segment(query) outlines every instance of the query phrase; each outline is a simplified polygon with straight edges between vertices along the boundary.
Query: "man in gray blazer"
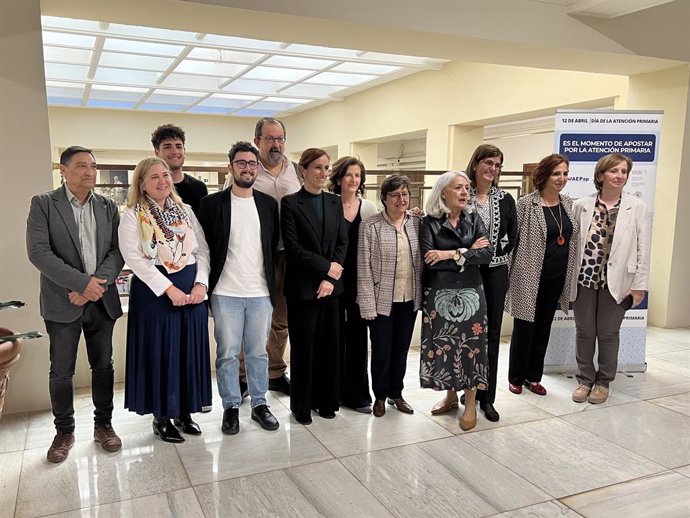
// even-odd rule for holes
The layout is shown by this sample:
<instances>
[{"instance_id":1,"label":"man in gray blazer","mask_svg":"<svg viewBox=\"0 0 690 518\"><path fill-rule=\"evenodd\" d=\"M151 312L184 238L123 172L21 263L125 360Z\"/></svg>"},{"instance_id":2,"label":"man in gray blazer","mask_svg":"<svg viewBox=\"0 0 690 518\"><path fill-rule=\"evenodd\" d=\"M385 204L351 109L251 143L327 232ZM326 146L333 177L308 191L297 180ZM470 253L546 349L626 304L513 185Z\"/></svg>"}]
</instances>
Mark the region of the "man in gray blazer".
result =
<instances>
[{"instance_id":1,"label":"man in gray blazer","mask_svg":"<svg viewBox=\"0 0 690 518\"><path fill-rule=\"evenodd\" d=\"M47 461L55 463L65 461L74 442L73 378L79 340L83 330L92 376L92 397L94 405L94 438L106 452L119 451L122 443L111 427L113 403L112 334L115 320L123 314L115 281L124 264L118 248L119 212L114 202L93 192L97 173L96 161L91 150L77 146L66 148L59 159L64 185L55 190L33 196L27 223L26 241L28 258L40 272L40 308L50 340L50 364L49 387L56 434L47 454Z\"/></svg>"}]
</instances>

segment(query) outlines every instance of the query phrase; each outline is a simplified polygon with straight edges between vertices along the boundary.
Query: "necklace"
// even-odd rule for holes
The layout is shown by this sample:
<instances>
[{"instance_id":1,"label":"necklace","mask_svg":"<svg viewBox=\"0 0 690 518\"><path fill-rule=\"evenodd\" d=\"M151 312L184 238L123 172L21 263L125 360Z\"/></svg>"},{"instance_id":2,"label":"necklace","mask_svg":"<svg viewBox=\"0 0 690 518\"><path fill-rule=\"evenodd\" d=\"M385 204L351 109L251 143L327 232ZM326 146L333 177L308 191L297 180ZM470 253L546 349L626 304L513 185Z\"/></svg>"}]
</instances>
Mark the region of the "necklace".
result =
<instances>
[{"instance_id":1,"label":"necklace","mask_svg":"<svg viewBox=\"0 0 690 518\"><path fill-rule=\"evenodd\" d=\"M559 235L556 239L556 243L558 246L562 246L565 244L565 240L563 236L563 221L560 202L558 206L559 210L559 218L557 219L551 207L547 207L558 227L559 231Z\"/></svg>"}]
</instances>

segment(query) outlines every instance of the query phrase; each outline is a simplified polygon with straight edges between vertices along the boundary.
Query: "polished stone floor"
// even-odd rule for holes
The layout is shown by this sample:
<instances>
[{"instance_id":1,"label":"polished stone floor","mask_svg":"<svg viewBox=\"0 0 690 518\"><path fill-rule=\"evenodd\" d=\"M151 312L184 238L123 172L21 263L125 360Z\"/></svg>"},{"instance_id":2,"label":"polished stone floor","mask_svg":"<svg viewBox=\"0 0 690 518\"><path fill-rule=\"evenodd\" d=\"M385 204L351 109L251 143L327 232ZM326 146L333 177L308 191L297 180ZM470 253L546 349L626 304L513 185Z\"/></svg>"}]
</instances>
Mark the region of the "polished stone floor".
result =
<instances>
[{"instance_id":1,"label":"polished stone floor","mask_svg":"<svg viewBox=\"0 0 690 518\"><path fill-rule=\"evenodd\" d=\"M76 397L77 443L63 465L49 465L44 458L54 432L50 412L5 416L0 423L0 517L219 517L478 517L690 517L690 329L648 329L648 372L617 375L609 402L599 406L573 403L569 397L576 381L563 375L546 375L543 381L550 393L545 398L529 393L514 395L507 391L507 382L500 385L496 405L502 416L499 423L490 423L480 414L477 428L464 434L458 427L458 414L431 417L430 410L440 394L418 388L418 352L410 352L405 396L416 412L406 416L391 407L382 419L342 409L334 421L315 417L312 426L301 426L290 417L288 398L272 394L268 401L281 424L278 432L266 432L251 420L248 402L241 407L241 434L230 437L220 433L221 407L216 393L213 412L196 416L204 433L177 446L161 442L151 434L151 420L122 410L123 391L117 391L114 426L123 439L122 452L104 454L92 440L91 403L87 394ZM507 344L502 345L499 379L507 379Z\"/></svg>"}]
</instances>

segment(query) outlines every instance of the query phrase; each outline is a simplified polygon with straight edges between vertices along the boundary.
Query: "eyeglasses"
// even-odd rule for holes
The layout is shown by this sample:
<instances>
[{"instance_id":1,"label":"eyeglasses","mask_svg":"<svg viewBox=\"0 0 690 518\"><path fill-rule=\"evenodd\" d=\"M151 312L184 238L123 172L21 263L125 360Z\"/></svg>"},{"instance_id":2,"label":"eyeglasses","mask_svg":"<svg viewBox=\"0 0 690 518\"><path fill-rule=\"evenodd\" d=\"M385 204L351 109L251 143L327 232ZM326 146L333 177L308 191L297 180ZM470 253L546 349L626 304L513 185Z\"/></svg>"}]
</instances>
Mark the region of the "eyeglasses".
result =
<instances>
[{"instance_id":1,"label":"eyeglasses","mask_svg":"<svg viewBox=\"0 0 690 518\"><path fill-rule=\"evenodd\" d=\"M262 137L257 137L264 140L271 144L276 143L282 144L286 142L286 137L282 136L281 137L265 136L260 136Z\"/></svg>"},{"instance_id":2,"label":"eyeglasses","mask_svg":"<svg viewBox=\"0 0 690 518\"><path fill-rule=\"evenodd\" d=\"M411 196L409 192L401 192L399 193L388 193L387 195L392 198L397 200L402 199L407 199Z\"/></svg>"},{"instance_id":3,"label":"eyeglasses","mask_svg":"<svg viewBox=\"0 0 690 518\"><path fill-rule=\"evenodd\" d=\"M484 164L487 168L491 169L492 168L496 168L496 170L500 171L504 168L503 167L499 162L494 162L493 160L489 159L484 159L480 161L480 162Z\"/></svg>"},{"instance_id":4,"label":"eyeglasses","mask_svg":"<svg viewBox=\"0 0 690 518\"><path fill-rule=\"evenodd\" d=\"M236 160L231 163L235 164L238 168L243 169L247 167L251 170L255 170L258 166L258 162L256 161Z\"/></svg>"}]
</instances>

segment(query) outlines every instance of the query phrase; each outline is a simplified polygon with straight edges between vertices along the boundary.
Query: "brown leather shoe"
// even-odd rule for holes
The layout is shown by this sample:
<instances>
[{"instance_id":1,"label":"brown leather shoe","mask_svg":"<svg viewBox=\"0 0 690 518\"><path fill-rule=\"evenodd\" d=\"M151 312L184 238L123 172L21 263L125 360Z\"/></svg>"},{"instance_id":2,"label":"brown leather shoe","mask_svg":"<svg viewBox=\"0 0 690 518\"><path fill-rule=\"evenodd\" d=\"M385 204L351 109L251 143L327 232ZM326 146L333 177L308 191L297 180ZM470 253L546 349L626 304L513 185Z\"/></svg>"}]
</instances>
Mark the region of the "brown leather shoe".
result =
<instances>
[{"instance_id":1,"label":"brown leather shoe","mask_svg":"<svg viewBox=\"0 0 690 518\"><path fill-rule=\"evenodd\" d=\"M456 398L454 401L450 401L446 395L442 400L438 402L432 407L431 412L432 415L442 415L447 413L454 409L458 409L458 402Z\"/></svg>"},{"instance_id":2,"label":"brown leather shoe","mask_svg":"<svg viewBox=\"0 0 690 518\"><path fill-rule=\"evenodd\" d=\"M114 431L111 425L107 424L96 424L94 428L94 440L99 443L104 451L110 453L118 451L121 449L122 444L120 439Z\"/></svg>"},{"instance_id":3,"label":"brown leather shoe","mask_svg":"<svg viewBox=\"0 0 690 518\"><path fill-rule=\"evenodd\" d=\"M376 399L374 403L372 411L374 416L377 417L381 417L386 414L385 402L384 400L380 400Z\"/></svg>"},{"instance_id":4,"label":"brown leather shoe","mask_svg":"<svg viewBox=\"0 0 690 518\"><path fill-rule=\"evenodd\" d=\"M408 414L412 414L415 412L410 405L402 398L395 399L389 399L388 403L394 405L398 411Z\"/></svg>"},{"instance_id":5,"label":"brown leather shoe","mask_svg":"<svg viewBox=\"0 0 690 518\"><path fill-rule=\"evenodd\" d=\"M68 457L69 451L73 446L75 442L74 433L57 433L55 436L53 441L47 453L47 461L53 463L61 463Z\"/></svg>"},{"instance_id":6,"label":"brown leather shoe","mask_svg":"<svg viewBox=\"0 0 690 518\"><path fill-rule=\"evenodd\" d=\"M466 418L464 413L460 420L460 427L463 431L467 431L472 429L476 426L477 422L477 416L476 409L474 413L470 418Z\"/></svg>"}]
</instances>

